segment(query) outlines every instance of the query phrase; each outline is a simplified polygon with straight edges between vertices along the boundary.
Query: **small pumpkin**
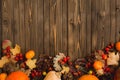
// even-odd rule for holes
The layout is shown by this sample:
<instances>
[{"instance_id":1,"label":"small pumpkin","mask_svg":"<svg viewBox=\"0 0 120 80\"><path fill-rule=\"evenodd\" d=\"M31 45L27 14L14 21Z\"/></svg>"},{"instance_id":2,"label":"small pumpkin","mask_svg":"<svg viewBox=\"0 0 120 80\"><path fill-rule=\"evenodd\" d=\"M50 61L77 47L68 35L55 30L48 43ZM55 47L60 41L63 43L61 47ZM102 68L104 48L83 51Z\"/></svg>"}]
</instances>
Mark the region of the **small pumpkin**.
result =
<instances>
[{"instance_id":1,"label":"small pumpkin","mask_svg":"<svg viewBox=\"0 0 120 80\"><path fill-rule=\"evenodd\" d=\"M116 50L120 51L120 42L118 42L115 44Z\"/></svg>"},{"instance_id":2,"label":"small pumpkin","mask_svg":"<svg viewBox=\"0 0 120 80\"><path fill-rule=\"evenodd\" d=\"M77 80L99 80L96 76L88 74L82 76Z\"/></svg>"},{"instance_id":3,"label":"small pumpkin","mask_svg":"<svg viewBox=\"0 0 120 80\"><path fill-rule=\"evenodd\" d=\"M104 68L103 67L103 63L102 62L98 60L99 61L95 61L93 65L93 66L96 70Z\"/></svg>"},{"instance_id":4,"label":"small pumpkin","mask_svg":"<svg viewBox=\"0 0 120 80\"><path fill-rule=\"evenodd\" d=\"M61 73L53 71L50 71L46 76L44 79L45 80L61 80Z\"/></svg>"},{"instance_id":5,"label":"small pumpkin","mask_svg":"<svg viewBox=\"0 0 120 80\"><path fill-rule=\"evenodd\" d=\"M33 58L35 55L35 54L34 50L29 50L25 55L26 58L29 59Z\"/></svg>"},{"instance_id":6,"label":"small pumpkin","mask_svg":"<svg viewBox=\"0 0 120 80\"><path fill-rule=\"evenodd\" d=\"M1 73L0 76L0 80L6 80L7 74L5 73Z\"/></svg>"},{"instance_id":7,"label":"small pumpkin","mask_svg":"<svg viewBox=\"0 0 120 80\"><path fill-rule=\"evenodd\" d=\"M24 72L20 71L17 71L10 73L6 79L7 80L29 80L29 78Z\"/></svg>"}]
</instances>

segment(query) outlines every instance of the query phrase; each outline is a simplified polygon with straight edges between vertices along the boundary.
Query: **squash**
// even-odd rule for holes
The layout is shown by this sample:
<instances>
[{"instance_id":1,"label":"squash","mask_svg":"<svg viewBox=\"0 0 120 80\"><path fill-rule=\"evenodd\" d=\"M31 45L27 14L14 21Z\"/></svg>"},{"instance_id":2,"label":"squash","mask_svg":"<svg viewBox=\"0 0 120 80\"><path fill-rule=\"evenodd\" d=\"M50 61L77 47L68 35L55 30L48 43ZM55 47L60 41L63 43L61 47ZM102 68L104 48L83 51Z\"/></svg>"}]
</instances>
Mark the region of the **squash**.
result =
<instances>
[{"instance_id":1,"label":"squash","mask_svg":"<svg viewBox=\"0 0 120 80\"><path fill-rule=\"evenodd\" d=\"M82 76L77 80L99 80L96 76L87 74Z\"/></svg>"},{"instance_id":2,"label":"squash","mask_svg":"<svg viewBox=\"0 0 120 80\"><path fill-rule=\"evenodd\" d=\"M45 80L61 80L61 73L53 71L52 71L48 72L48 73L44 79Z\"/></svg>"}]
</instances>

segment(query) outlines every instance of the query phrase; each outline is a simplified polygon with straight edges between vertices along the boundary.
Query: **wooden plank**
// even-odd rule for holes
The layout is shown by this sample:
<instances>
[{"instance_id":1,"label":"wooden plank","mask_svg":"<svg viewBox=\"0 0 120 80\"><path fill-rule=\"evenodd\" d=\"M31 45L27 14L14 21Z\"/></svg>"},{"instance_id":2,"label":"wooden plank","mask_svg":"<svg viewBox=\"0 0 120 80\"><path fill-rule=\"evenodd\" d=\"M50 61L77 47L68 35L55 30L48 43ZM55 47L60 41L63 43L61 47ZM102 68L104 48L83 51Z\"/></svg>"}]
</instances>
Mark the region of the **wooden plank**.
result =
<instances>
[{"instance_id":1,"label":"wooden plank","mask_svg":"<svg viewBox=\"0 0 120 80\"><path fill-rule=\"evenodd\" d=\"M3 37L2 35L2 40L8 39L12 41L13 41L13 30L14 32L13 25L13 0L5 0L3 1L2 2L2 31Z\"/></svg>"},{"instance_id":2,"label":"wooden plank","mask_svg":"<svg viewBox=\"0 0 120 80\"><path fill-rule=\"evenodd\" d=\"M110 11L111 15L110 16L110 22L111 20L110 24L111 28L110 29L110 42L113 42L111 43L115 42L115 34L116 30L115 32L116 26L116 7L115 9L116 5L116 0L109 0L111 1L110 4Z\"/></svg>"},{"instance_id":3,"label":"wooden plank","mask_svg":"<svg viewBox=\"0 0 120 80\"><path fill-rule=\"evenodd\" d=\"M91 23L91 0L87 0L89 1L86 1L86 54L90 54L91 52L91 32L92 28Z\"/></svg>"},{"instance_id":4,"label":"wooden plank","mask_svg":"<svg viewBox=\"0 0 120 80\"><path fill-rule=\"evenodd\" d=\"M105 19L104 23L105 27L103 28L105 29L104 34L104 39L105 45L109 44L110 40L110 0L105 0Z\"/></svg>"},{"instance_id":5,"label":"wooden plank","mask_svg":"<svg viewBox=\"0 0 120 80\"><path fill-rule=\"evenodd\" d=\"M0 45L2 45L2 0L0 0ZM2 46L0 46L0 52L2 52ZM3 54L0 54L0 58L2 55Z\"/></svg>"},{"instance_id":6,"label":"wooden plank","mask_svg":"<svg viewBox=\"0 0 120 80\"><path fill-rule=\"evenodd\" d=\"M68 22L68 18L67 20L68 16L67 18L68 14L67 16L68 13L67 8L68 4L68 0L62 0L62 34L63 32L62 37L62 52L66 54L67 56L68 52L68 23L67 25Z\"/></svg>"},{"instance_id":7,"label":"wooden plank","mask_svg":"<svg viewBox=\"0 0 120 80\"><path fill-rule=\"evenodd\" d=\"M18 44L21 45L20 42L20 15L19 4L19 0L13 0L13 4L16 4L13 6L14 10L14 15L13 13L14 19L13 18L14 23L13 29L14 31L14 44Z\"/></svg>"},{"instance_id":8,"label":"wooden plank","mask_svg":"<svg viewBox=\"0 0 120 80\"><path fill-rule=\"evenodd\" d=\"M35 1L31 0L30 5L30 14L31 12L30 17L30 21L31 19L30 24L30 48L34 50L36 54L36 57L38 57L39 53L38 55L38 50L36 48L37 44L37 40L36 42L38 36L37 35L37 0L33 0Z\"/></svg>"},{"instance_id":9,"label":"wooden plank","mask_svg":"<svg viewBox=\"0 0 120 80\"><path fill-rule=\"evenodd\" d=\"M62 30L62 0L56 0L56 51L57 53L62 52L63 52L62 49L62 45L63 47L62 42L62 33L63 35Z\"/></svg>"},{"instance_id":10,"label":"wooden plank","mask_svg":"<svg viewBox=\"0 0 120 80\"><path fill-rule=\"evenodd\" d=\"M97 19L97 31L99 32L97 32L99 36L97 36L97 41L98 45L97 43L97 49L101 49L104 48L104 21L105 13L104 9L105 5L104 0L99 0L97 3L98 7L97 12L98 12Z\"/></svg>"},{"instance_id":11,"label":"wooden plank","mask_svg":"<svg viewBox=\"0 0 120 80\"><path fill-rule=\"evenodd\" d=\"M56 0L50 0L50 30L49 28L50 32L50 46L49 44L50 48L50 55L55 55L57 53L56 50Z\"/></svg>"},{"instance_id":12,"label":"wooden plank","mask_svg":"<svg viewBox=\"0 0 120 80\"><path fill-rule=\"evenodd\" d=\"M73 59L77 59L75 58L79 57L80 53L81 55L80 50L80 41L79 43L80 39L80 3L79 5L80 1L78 0L74 0L73 4L74 2L74 9L73 16L74 14L73 19L73 25L72 23L73 27L73 34L74 32L73 37L74 43L73 47L74 53L73 51L74 56Z\"/></svg>"},{"instance_id":13,"label":"wooden plank","mask_svg":"<svg viewBox=\"0 0 120 80\"><path fill-rule=\"evenodd\" d=\"M37 44L36 49L38 52L38 54L43 54L43 0L38 0L37 7L37 11L38 9L37 14L37 31L36 29L37 33L37 41L36 39Z\"/></svg>"},{"instance_id":14,"label":"wooden plank","mask_svg":"<svg viewBox=\"0 0 120 80\"><path fill-rule=\"evenodd\" d=\"M74 7L73 0L69 0L68 3L68 47L69 45L68 50L68 54L71 58L71 60L73 60L74 52L74 39L73 41L74 37L73 38L74 34L73 36L74 33L73 30L74 26L72 25L73 23L73 19L74 15L73 17Z\"/></svg>"},{"instance_id":15,"label":"wooden plank","mask_svg":"<svg viewBox=\"0 0 120 80\"><path fill-rule=\"evenodd\" d=\"M91 26L92 30L91 29L92 33L91 31L92 36L91 39L92 39L91 44L92 42L91 47L92 45L92 51L94 51L97 47L97 35L98 37L97 32L97 13L96 8L97 10L96 0L91 0L91 12L92 10L91 17L91 22L92 20L91 24L92 28Z\"/></svg>"},{"instance_id":16,"label":"wooden plank","mask_svg":"<svg viewBox=\"0 0 120 80\"><path fill-rule=\"evenodd\" d=\"M26 30L25 32L24 19L24 10L25 12L24 7L25 5L24 0L19 0L19 5L18 3L19 10L18 8L19 12L18 15L19 13L19 19L18 17L19 23L18 25L20 25L15 27L19 27L19 35L18 38L19 36L19 40L18 43L19 42L23 53L25 53L26 52L25 47L25 35L24 37ZM18 42L16 42L16 43L17 43Z\"/></svg>"},{"instance_id":17,"label":"wooden plank","mask_svg":"<svg viewBox=\"0 0 120 80\"><path fill-rule=\"evenodd\" d=\"M86 29L87 25L85 24L87 24L86 19L86 1L88 0L80 0L80 13L81 11L80 16L80 22L81 20L80 29L80 50L81 48L80 52L81 50L80 55L81 53L80 57L82 57L86 55L86 49L85 51L86 47L86 38L87 40L86 35Z\"/></svg>"},{"instance_id":18,"label":"wooden plank","mask_svg":"<svg viewBox=\"0 0 120 80\"><path fill-rule=\"evenodd\" d=\"M31 49L30 46L30 14L31 16L30 7L30 0L25 0L25 4L24 15L24 19L25 23L24 21L25 31L25 36L24 34L25 42L25 46L26 50L25 48L26 51L30 49Z\"/></svg>"},{"instance_id":19,"label":"wooden plank","mask_svg":"<svg viewBox=\"0 0 120 80\"><path fill-rule=\"evenodd\" d=\"M68 54L71 58L71 60L73 60L77 57L80 57L78 55L80 51L79 35L79 29L80 31L79 27L80 28L79 24L79 20L80 14L78 10L79 10L79 7L78 0L69 0L68 3Z\"/></svg>"},{"instance_id":20,"label":"wooden plank","mask_svg":"<svg viewBox=\"0 0 120 80\"><path fill-rule=\"evenodd\" d=\"M44 53L50 54L49 53L49 24L50 26L49 22L50 16L49 17L50 13L49 15L50 11L50 7L49 2L48 0L44 0L44 34L43 32L44 36Z\"/></svg>"},{"instance_id":21,"label":"wooden plank","mask_svg":"<svg viewBox=\"0 0 120 80\"><path fill-rule=\"evenodd\" d=\"M120 21L119 23L120 19L120 14L119 16L120 12L120 0L116 0L116 35L115 33L116 37L115 35L116 41L119 41L120 39Z\"/></svg>"}]
</instances>

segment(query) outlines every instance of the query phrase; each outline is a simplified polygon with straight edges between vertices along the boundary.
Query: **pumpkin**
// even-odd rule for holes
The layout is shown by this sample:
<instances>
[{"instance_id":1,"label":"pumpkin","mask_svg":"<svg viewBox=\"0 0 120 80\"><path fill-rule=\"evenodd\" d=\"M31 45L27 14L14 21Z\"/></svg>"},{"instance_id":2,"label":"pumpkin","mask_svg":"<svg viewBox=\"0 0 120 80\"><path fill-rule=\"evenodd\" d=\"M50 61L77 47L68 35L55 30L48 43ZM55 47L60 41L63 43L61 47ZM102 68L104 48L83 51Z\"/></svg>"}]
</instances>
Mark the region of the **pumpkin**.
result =
<instances>
[{"instance_id":1,"label":"pumpkin","mask_svg":"<svg viewBox=\"0 0 120 80\"><path fill-rule=\"evenodd\" d=\"M100 61L95 61L93 65L93 66L96 70L101 69L102 69L103 65L104 64Z\"/></svg>"},{"instance_id":2,"label":"pumpkin","mask_svg":"<svg viewBox=\"0 0 120 80\"><path fill-rule=\"evenodd\" d=\"M46 80L61 80L61 74L59 72L51 71L46 75L47 76L43 79Z\"/></svg>"},{"instance_id":3,"label":"pumpkin","mask_svg":"<svg viewBox=\"0 0 120 80\"><path fill-rule=\"evenodd\" d=\"M33 58L35 56L35 52L33 50L29 50L25 55L26 58L29 59Z\"/></svg>"},{"instance_id":4,"label":"pumpkin","mask_svg":"<svg viewBox=\"0 0 120 80\"><path fill-rule=\"evenodd\" d=\"M20 71L17 71L10 73L6 79L7 80L29 80L29 78L24 72Z\"/></svg>"},{"instance_id":5,"label":"pumpkin","mask_svg":"<svg viewBox=\"0 0 120 80\"><path fill-rule=\"evenodd\" d=\"M87 74L82 76L77 80L99 80L96 76Z\"/></svg>"},{"instance_id":6,"label":"pumpkin","mask_svg":"<svg viewBox=\"0 0 120 80\"><path fill-rule=\"evenodd\" d=\"M1 73L0 76L0 80L5 80L7 76L7 74L5 73Z\"/></svg>"},{"instance_id":7,"label":"pumpkin","mask_svg":"<svg viewBox=\"0 0 120 80\"><path fill-rule=\"evenodd\" d=\"M116 48L116 50L120 51L120 42L117 42L115 46Z\"/></svg>"}]
</instances>

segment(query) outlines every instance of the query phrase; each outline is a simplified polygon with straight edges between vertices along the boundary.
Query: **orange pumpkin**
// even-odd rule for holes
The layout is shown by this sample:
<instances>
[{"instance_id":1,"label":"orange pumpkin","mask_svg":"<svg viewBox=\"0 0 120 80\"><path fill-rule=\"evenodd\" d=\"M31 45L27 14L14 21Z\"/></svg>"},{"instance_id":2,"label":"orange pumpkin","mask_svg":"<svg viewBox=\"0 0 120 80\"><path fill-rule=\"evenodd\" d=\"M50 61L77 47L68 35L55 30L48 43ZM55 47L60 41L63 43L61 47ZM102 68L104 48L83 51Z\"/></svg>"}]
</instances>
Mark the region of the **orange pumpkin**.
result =
<instances>
[{"instance_id":1,"label":"orange pumpkin","mask_svg":"<svg viewBox=\"0 0 120 80\"><path fill-rule=\"evenodd\" d=\"M35 56L35 52L33 50L29 50L25 55L26 58L29 59L33 58Z\"/></svg>"},{"instance_id":2,"label":"orange pumpkin","mask_svg":"<svg viewBox=\"0 0 120 80\"><path fill-rule=\"evenodd\" d=\"M93 65L93 66L96 70L101 69L102 69L103 65L104 64L100 61L95 61Z\"/></svg>"},{"instance_id":3,"label":"orange pumpkin","mask_svg":"<svg viewBox=\"0 0 120 80\"><path fill-rule=\"evenodd\" d=\"M7 74L5 73L1 73L0 76L0 80L5 80L7 76Z\"/></svg>"},{"instance_id":4,"label":"orange pumpkin","mask_svg":"<svg viewBox=\"0 0 120 80\"><path fill-rule=\"evenodd\" d=\"M116 48L116 50L120 51L120 42L117 42L115 46Z\"/></svg>"},{"instance_id":5,"label":"orange pumpkin","mask_svg":"<svg viewBox=\"0 0 120 80\"><path fill-rule=\"evenodd\" d=\"M96 76L87 74L82 76L77 80L99 80Z\"/></svg>"},{"instance_id":6,"label":"orange pumpkin","mask_svg":"<svg viewBox=\"0 0 120 80\"><path fill-rule=\"evenodd\" d=\"M14 71L16 72L12 72L11 75L10 73L6 79L7 80L29 80L29 78L24 72L20 71Z\"/></svg>"}]
</instances>

